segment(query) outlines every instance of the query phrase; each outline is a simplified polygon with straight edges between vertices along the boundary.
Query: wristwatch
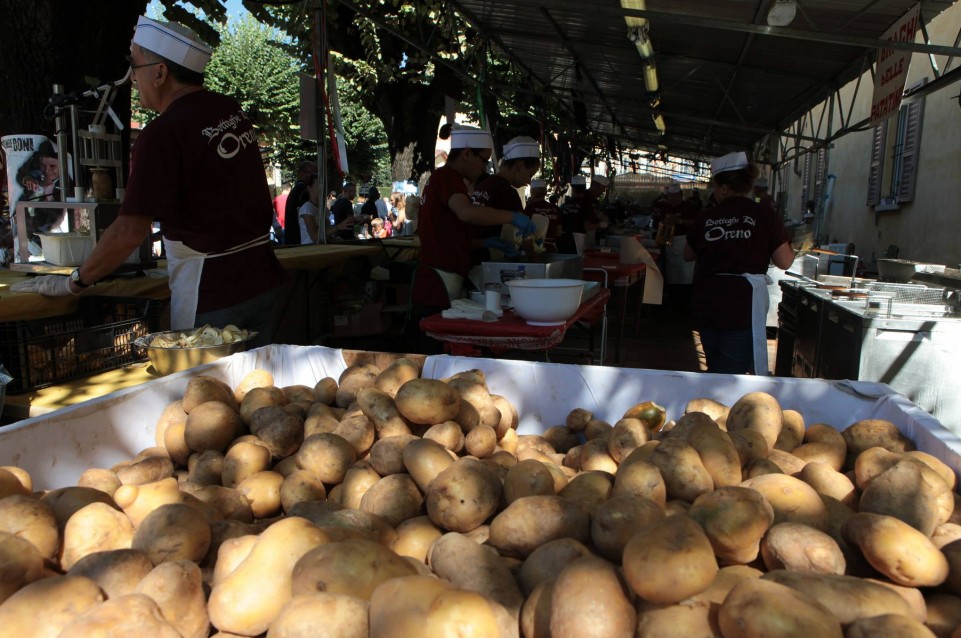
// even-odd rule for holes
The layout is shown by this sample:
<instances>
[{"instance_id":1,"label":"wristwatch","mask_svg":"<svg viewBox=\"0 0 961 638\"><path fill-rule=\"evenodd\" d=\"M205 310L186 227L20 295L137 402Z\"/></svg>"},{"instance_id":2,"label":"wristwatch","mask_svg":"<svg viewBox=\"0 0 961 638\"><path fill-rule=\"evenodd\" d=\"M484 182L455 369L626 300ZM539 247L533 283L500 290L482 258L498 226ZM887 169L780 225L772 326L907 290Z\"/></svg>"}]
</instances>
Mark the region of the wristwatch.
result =
<instances>
[{"instance_id":1,"label":"wristwatch","mask_svg":"<svg viewBox=\"0 0 961 638\"><path fill-rule=\"evenodd\" d=\"M71 272L69 276L71 281L79 288L86 288L90 286L90 284L83 283L80 278L79 268L77 268Z\"/></svg>"}]
</instances>

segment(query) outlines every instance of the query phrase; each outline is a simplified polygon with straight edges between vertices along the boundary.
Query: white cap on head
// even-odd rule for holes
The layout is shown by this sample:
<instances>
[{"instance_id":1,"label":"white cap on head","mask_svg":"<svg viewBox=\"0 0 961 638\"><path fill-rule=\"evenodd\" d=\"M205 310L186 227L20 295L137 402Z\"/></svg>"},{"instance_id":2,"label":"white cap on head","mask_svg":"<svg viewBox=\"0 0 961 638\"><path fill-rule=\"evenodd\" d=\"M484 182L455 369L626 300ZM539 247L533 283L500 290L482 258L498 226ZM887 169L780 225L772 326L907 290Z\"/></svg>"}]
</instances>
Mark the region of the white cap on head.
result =
<instances>
[{"instance_id":1,"label":"white cap on head","mask_svg":"<svg viewBox=\"0 0 961 638\"><path fill-rule=\"evenodd\" d=\"M670 194L674 194L681 193L681 187L679 183L675 182L671 182L666 189L666 193Z\"/></svg>"},{"instance_id":2,"label":"white cap on head","mask_svg":"<svg viewBox=\"0 0 961 638\"><path fill-rule=\"evenodd\" d=\"M759 177L754 181L754 186L758 188L767 189L768 187L768 179L765 177Z\"/></svg>"},{"instance_id":3,"label":"white cap on head","mask_svg":"<svg viewBox=\"0 0 961 638\"><path fill-rule=\"evenodd\" d=\"M603 186L607 186L609 183L609 179L607 176L600 174L595 174L592 179L592 184L596 183L597 184Z\"/></svg>"},{"instance_id":4,"label":"white cap on head","mask_svg":"<svg viewBox=\"0 0 961 638\"><path fill-rule=\"evenodd\" d=\"M722 172L734 171L748 167L749 163L745 152L732 152L713 160L711 164L711 170L712 176Z\"/></svg>"},{"instance_id":5,"label":"white cap on head","mask_svg":"<svg viewBox=\"0 0 961 638\"><path fill-rule=\"evenodd\" d=\"M525 136L519 136L510 140L503 148L503 160L522 159L539 159L540 151L539 144L532 138Z\"/></svg>"},{"instance_id":6,"label":"white cap on head","mask_svg":"<svg viewBox=\"0 0 961 638\"><path fill-rule=\"evenodd\" d=\"M190 70L198 73L202 73L210 59L213 50L203 43L179 32L162 23L140 15L133 39L134 43L156 54Z\"/></svg>"},{"instance_id":7,"label":"white cap on head","mask_svg":"<svg viewBox=\"0 0 961 638\"><path fill-rule=\"evenodd\" d=\"M530 188L533 189L542 188L546 188L546 180L542 179L532 179L530 183Z\"/></svg>"},{"instance_id":8,"label":"white cap on head","mask_svg":"<svg viewBox=\"0 0 961 638\"><path fill-rule=\"evenodd\" d=\"M586 186L586 177L582 175L574 175L571 180L571 186Z\"/></svg>"},{"instance_id":9,"label":"white cap on head","mask_svg":"<svg viewBox=\"0 0 961 638\"><path fill-rule=\"evenodd\" d=\"M451 149L462 149L466 148L475 149L493 149L493 141L490 132L486 130L467 126L459 126L452 129L451 138Z\"/></svg>"}]
</instances>

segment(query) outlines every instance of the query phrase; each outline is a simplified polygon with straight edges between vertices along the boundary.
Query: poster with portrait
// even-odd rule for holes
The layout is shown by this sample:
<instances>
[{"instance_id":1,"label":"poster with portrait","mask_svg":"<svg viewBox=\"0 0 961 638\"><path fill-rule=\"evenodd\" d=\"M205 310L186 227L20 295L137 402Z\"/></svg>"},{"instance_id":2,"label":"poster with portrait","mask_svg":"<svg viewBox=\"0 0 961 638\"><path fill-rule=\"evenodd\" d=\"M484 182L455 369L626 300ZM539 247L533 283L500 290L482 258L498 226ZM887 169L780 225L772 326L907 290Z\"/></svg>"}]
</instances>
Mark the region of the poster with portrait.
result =
<instances>
[{"instance_id":1,"label":"poster with portrait","mask_svg":"<svg viewBox=\"0 0 961 638\"><path fill-rule=\"evenodd\" d=\"M10 238L4 237L3 248L12 249L17 233L15 212L17 203L25 201L52 201L60 199L60 169L58 153L55 144L43 135L17 134L0 137L0 148L3 152L7 178L10 226ZM31 254L39 255L39 244L35 239L37 233L59 229L63 222L65 211L57 209L28 209L27 228Z\"/></svg>"}]
</instances>

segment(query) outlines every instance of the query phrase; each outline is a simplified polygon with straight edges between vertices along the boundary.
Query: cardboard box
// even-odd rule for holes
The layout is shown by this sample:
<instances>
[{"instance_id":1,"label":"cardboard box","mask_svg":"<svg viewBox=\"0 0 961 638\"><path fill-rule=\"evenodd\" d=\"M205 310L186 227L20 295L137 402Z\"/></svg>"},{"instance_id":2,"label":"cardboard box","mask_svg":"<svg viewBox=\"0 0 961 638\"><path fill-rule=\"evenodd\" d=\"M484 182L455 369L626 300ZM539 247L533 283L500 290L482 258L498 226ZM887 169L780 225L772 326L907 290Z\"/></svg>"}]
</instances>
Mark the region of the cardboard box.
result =
<instances>
[{"instance_id":1,"label":"cardboard box","mask_svg":"<svg viewBox=\"0 0 961 638\"><path fill-rule=\"evenodd\" d=\"M613 424L629 407L643 400L655 400L666 408L672 420L682 414L688 399L707 396L729 404L747 392L766 391L778 398L783 408L800 410L808 423L824 422L841 430L860 419L881 418L890 420L915 442L918 449L940 458L957 473L961 472L961 440L926 412L887 386L879 383L693 373L444 356L431 356L424 361L423 377L444 378L455 372L478 368L484 372L491 391L504 396L516 406L520 415L519 434L537 434L564 420L572 407L580 407ZM342 350L328 348L273 345L238 354L77 405L0 428L0 465L19 465L31 473L36 490L74 485L84 469L109 466L134 457L140 450L155 445L154 432L157 419L166 405L181 398L190 378L200 374L211 375L234 387L253 369L271 370L278 387L299 384L313 385L323 377L338 378L347 367Z\"/></svg>"},{"instance_id":2,"label":"cardboard box","mask_svg":"<svg viewBox=\"0 0 961 638\"><path fill-rule=\"evenodd\" d=\"M382 312L383 304L377 303L375 304L364 304L358 312L335 314L333 318L334 335L342 337L376 335L383 334L390 326L390 319Z\"/></svg>"}]
</instances>

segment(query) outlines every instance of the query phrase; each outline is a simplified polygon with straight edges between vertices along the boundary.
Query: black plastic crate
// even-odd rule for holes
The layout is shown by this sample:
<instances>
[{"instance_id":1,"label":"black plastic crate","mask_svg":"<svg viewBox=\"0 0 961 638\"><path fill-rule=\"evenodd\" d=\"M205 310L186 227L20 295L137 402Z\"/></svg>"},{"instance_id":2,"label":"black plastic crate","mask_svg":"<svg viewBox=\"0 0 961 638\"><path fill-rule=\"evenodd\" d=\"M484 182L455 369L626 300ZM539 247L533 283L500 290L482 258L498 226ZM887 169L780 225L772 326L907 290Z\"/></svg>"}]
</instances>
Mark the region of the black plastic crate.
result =
<instances>
[{"instance_id":1,"label":"black plastic crate","mask_svg":"<svg viewBox=\"0 0 961 638\"><path fill-rule=\"evenodd\" d=\"M160 318L166 301L140 298L90 296L79 299L77 311L70 315L31 320L0 322L0 358L13 378L6 390L11 394L26 392L103 371L115 369L136 362L146 360L146 355L132 345L136 338L160 330Z\"/></svg>"}]
</instances>

